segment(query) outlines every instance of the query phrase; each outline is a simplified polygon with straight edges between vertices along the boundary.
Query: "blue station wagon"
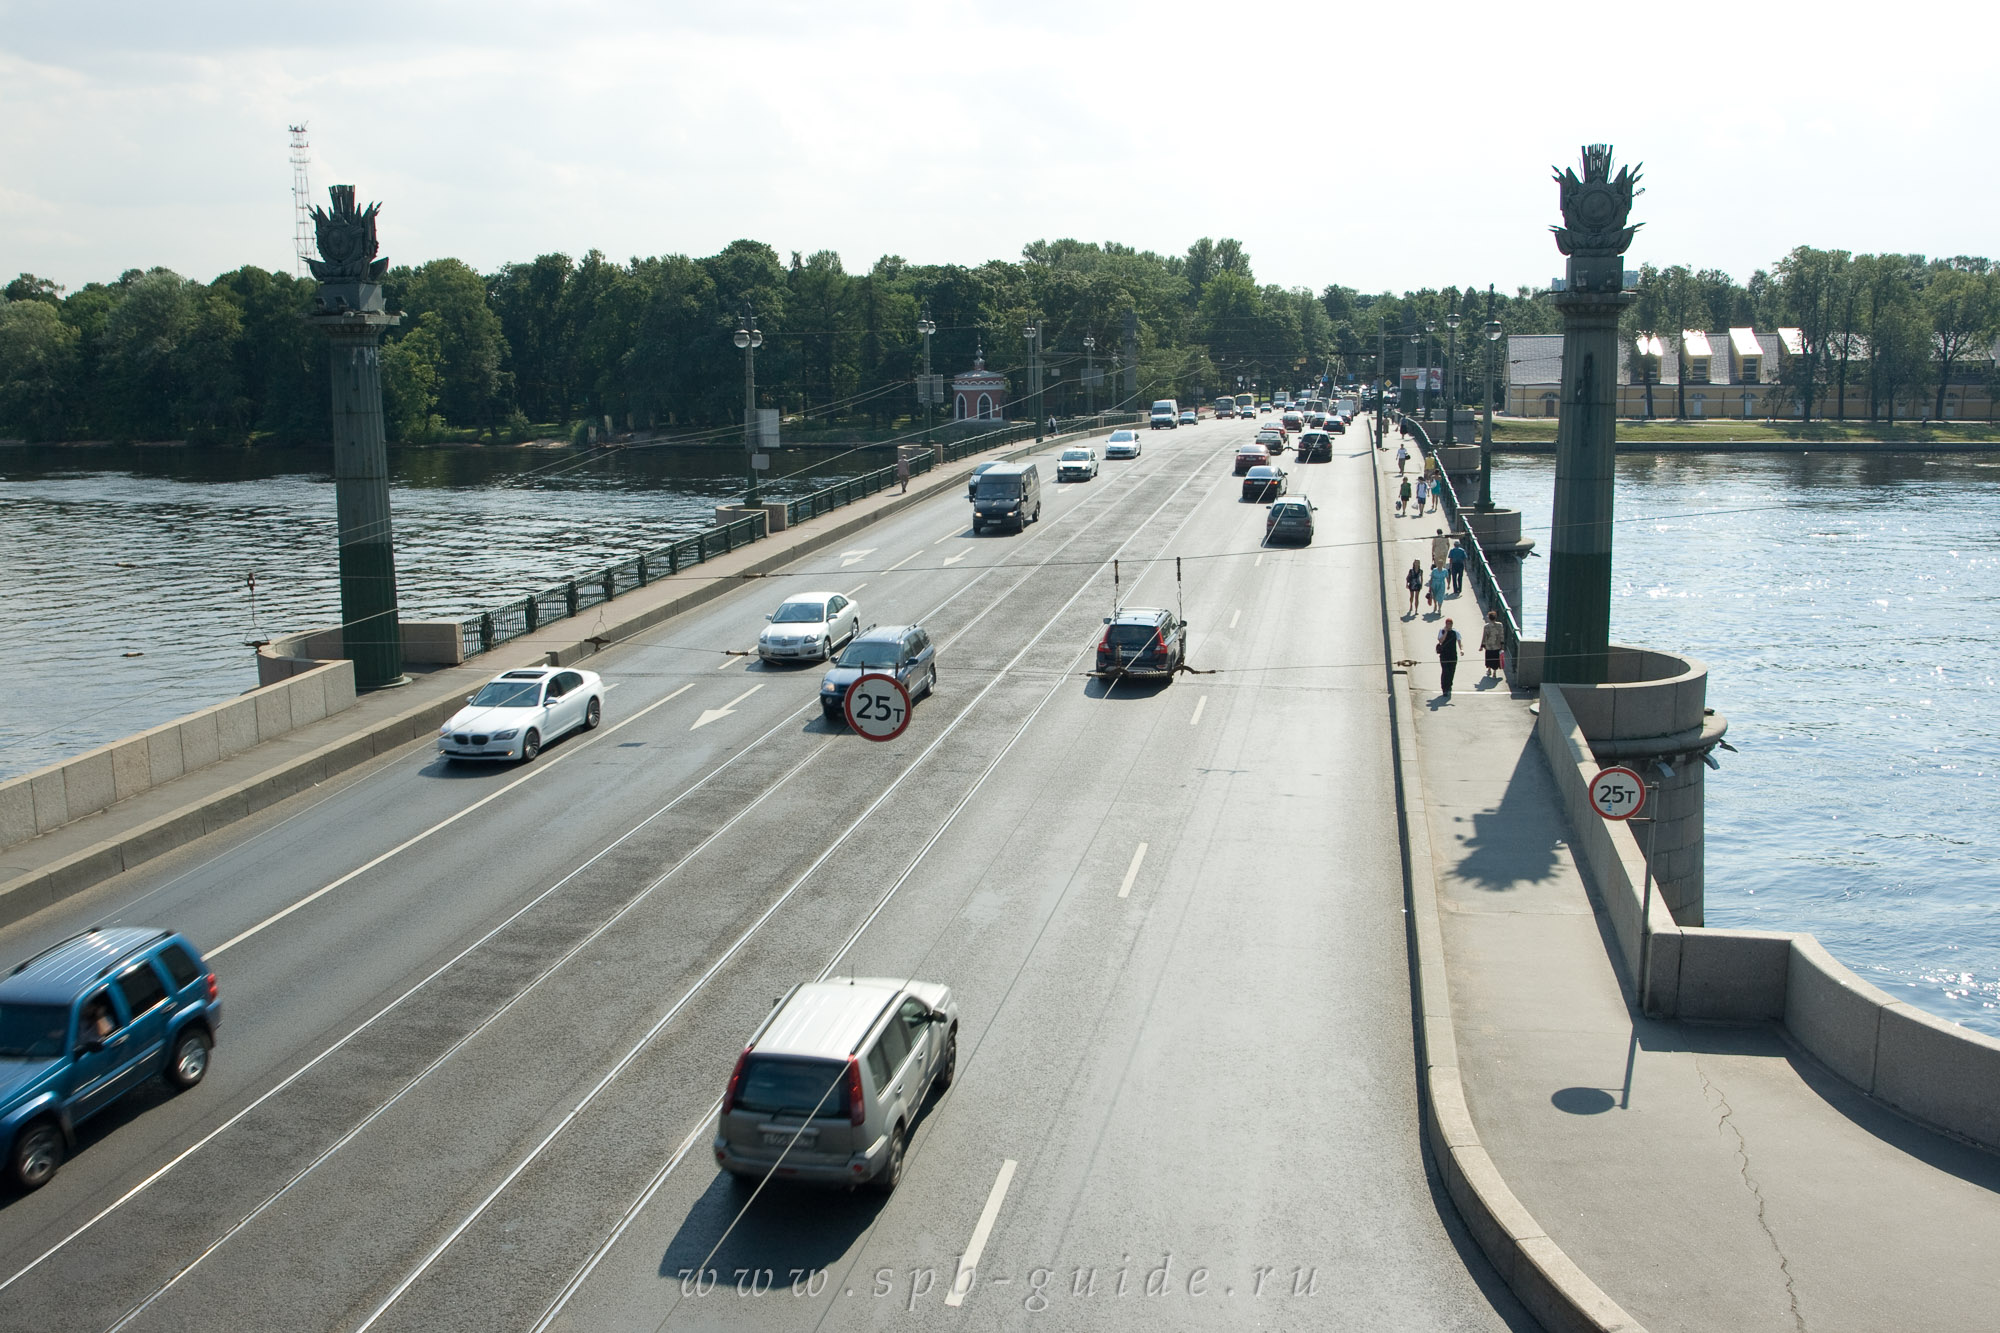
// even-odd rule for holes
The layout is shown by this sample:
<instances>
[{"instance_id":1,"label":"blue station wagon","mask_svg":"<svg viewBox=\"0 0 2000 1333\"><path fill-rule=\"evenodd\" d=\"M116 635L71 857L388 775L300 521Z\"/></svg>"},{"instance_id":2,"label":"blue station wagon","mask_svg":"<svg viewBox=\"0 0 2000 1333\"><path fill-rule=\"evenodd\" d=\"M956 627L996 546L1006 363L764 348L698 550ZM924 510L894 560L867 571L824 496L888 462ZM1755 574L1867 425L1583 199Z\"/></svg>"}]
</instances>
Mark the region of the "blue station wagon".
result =
<instances>
[{"instance_id":1,"label":"blue station wagon","mask_svg":"<svg viewBox=\"0 0 2000 1333\"><path fill-rule=\"evenodd\" d=\"M76 1127L158 1073L179 1089L191 1088L205 1076L221 1010L215 976L192 945L178 934L146 928L123 927L87 930L17 965L0 983L0 1144L10 1177L23 1190L36 1190L51 1178L74 1143Z\"/></svg>"}]
</instances>

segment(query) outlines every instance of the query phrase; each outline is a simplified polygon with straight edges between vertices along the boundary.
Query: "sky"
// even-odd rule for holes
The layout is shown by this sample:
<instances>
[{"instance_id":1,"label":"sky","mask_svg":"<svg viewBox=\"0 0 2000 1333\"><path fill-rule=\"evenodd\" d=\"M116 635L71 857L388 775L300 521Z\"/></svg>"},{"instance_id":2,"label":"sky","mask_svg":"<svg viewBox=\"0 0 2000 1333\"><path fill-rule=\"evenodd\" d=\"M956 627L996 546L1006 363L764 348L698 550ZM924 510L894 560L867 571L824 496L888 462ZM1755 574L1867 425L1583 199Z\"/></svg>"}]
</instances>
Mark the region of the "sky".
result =
<instances>
[{"instance_id":1,"label":"sky","mask_svg":"<svg viewBox=\"0 0 2000 1333\"><path fill-rule=\"evenodd\" d=\"M1685 263L1746 278L1799 244L1852 250L1994 255L2000 184L1992 158L2000 85L1989 68L2000 19L1983 4L1917 0L1894 9L1790 0L1713 10L1558 4L1333 5L1318 1L842 0L805 4L352 0L340 5L0 1L0 273L32 272L72 288L157 264L203 280L244 264L294 268L289 123L309 124L314 201L338 181L381 203L382 252L398 264L454 255L485 271L546 252L707 255L743 236L799 252L834 249L853 272L892 252L916 263L980 264L1043 237L1112 241L1171 255L1201 236L1241 239L1261 282L1377 291L1448 285L1542 286L1562 269L1548 227L1559 221L1552 165L1574 165L1581 143L1606 142L1645 172L1630 262Z\"/></svg>"}]
</instances>

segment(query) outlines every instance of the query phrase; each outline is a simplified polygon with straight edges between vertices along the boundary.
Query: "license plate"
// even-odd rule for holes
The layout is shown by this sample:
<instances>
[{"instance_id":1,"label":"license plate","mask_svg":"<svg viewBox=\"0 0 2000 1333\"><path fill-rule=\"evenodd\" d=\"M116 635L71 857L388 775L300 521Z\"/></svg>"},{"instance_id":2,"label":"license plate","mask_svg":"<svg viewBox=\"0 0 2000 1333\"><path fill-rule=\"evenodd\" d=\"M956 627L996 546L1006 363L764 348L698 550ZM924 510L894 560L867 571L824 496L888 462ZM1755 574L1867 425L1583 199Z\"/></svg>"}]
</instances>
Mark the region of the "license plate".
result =
<instances>
[{"instance_id":1,"label":"license plate","mask_svg":"<svg viewBox=\"0 0 2000 1333\"><path fill-rule=\"evenodd\" d=\"M762 1139L764 1146L781 1148L791 1144L794 1138L793 1131L762 1131ZM812 1147L814 1135L806 1133L797 1135L797 1146L803 1149Z\"/></svg>"}]
</instances>

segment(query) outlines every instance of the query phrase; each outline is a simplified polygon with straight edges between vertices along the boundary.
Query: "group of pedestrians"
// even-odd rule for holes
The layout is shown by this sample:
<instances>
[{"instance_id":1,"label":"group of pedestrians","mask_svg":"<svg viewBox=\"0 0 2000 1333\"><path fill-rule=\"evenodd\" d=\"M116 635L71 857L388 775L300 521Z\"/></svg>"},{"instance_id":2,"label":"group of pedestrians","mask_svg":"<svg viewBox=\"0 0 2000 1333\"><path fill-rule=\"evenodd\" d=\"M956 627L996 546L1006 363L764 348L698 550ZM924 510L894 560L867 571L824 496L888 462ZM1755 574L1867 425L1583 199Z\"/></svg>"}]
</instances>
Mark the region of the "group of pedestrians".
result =
<instances>
[{"instance_id":1,"label":"group of pedestrians","mask_svg":"<svg viewBox=\"0 0 2000 1333\"><path fill-rule=\"evenodd\" d=\"M1396 509L1397 515L1423 516L1428 509L1442 512L1444 505L1444 480L1435 456L1426 457L1421 474L1414 480L1405 474L1411 455L1406 443L1399 443L1396 456L1400 481Z\"/></svg>"},{"instance_id":2,"label":"group of pedestrians","mask_svg":"<svg viewBox=\"0 0 2000 1333\"><path fill-rule=\"evenodd\" d=\"M1439 527L1431 540L1429 572L1421 559L1414 559L1404 578L1409 601L1406 619L1418 617L1420 598L1431 614L1441 614L1446 599L1461 596L1469 555L1464 536L1455 540ZM1444 483L1436 455L1426 457L1421 475L1413 479L1406 473L1411 456L1407 443L1399 442L1395 457L1400 480L1396 508L1397 516L1421 517L1428 507L1442 512ZM1464 641L1452 618L1445 617L1436 638L1435 651L1439 661L1442 699L1449 702ZM1487 679L1503 673L1506 635L1497 610L1489 611L1481 625L1480 644Z\"/></svg>"}]
</instances>

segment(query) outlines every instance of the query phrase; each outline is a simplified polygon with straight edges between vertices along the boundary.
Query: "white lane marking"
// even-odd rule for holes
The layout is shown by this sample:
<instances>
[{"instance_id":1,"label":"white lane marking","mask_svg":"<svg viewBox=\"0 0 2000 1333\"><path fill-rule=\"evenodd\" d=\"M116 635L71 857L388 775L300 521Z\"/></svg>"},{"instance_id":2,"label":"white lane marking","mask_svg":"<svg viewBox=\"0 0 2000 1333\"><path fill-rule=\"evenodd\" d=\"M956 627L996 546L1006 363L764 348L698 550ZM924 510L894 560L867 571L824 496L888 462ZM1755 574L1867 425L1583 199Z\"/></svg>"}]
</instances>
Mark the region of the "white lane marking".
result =
<instances>
[{"instance_id":1,"label":"white lane marking","mask_svg":"<svg viewBox=\"0 0 2000 1333\"><path fill-rule=\"evenodd\" d=\"M742 664L733 656L726 656L724 661L715 669L719 670Z\"/></svg>"},{"instance_id":2,"label":"white lane marking","mask_svg":"<svg viewBox=\"0 0 2000 1333\"><path fill-rule=\"evenodd\" d=\"M940 545L963 535L964 529L960 528L935 541L932 545Z\"/></svg>"},{"instance_id":3,"label":"white lane marking","mask_svg":"<svg viewBox=\"0 0 2000 1333\"><path fill-rule=\"evenodd\" d=\"M1198 700L1190 719L1190 726L1199 724L1205 708L1207 697L1202 695Z\"/></svg>"},{"instance_id":4,"label":"white lane marking","mask_svg":"<svg viewBox=\"0 0 2000 1333\"><path fill-rule=\"evenodd\" d=\"M1119 888L1118 897L1122 899L1128 897L1148 849L1148 843L1143 841L1138 844Z\"/></svg>"},{"instance_id":5,"label":"white lane marking","mask_svg":"<svg viewBox=\"0 0 2000 1333\"><path fill-rule=\"evenodd\" d=\"M1229 628L1233 630L1238 625L1242 613L1240 608L1233 612L1229 624Z\"/></svg>"},{"instance_id":6,"label":"white lane marking","mask_svg":"<svg viewBox=\"0 0 2000 1333\"><path fill-rule=\"evenodd\" d=\"M912 560L926 552L919 550L890 566L881 572L892 572Z\"/></svg>"},{"instance_id":7,"label":"white lane marking","mask_svg":"<svg viewBox=\"0 0 2000 1333\"><path fill-rule=\"evenodd\" d=\"M732 714L738 704L763 688L765 684L759 683L718 709L705 710L690 727L691 732L721 718Z\"/></svg>"},{"instance_id":8,"label":"white lane marking","mask_svg":"<svg viewBox=\"0 0 2000 1333\"><path fill-rule=\"evenodd\" d=\"M873 552L876 548L863 548L854 550L842 551L841 556L841 564L843 568L853 565Z\"/></svg>"},{"instance_id":9,"label":"white lane marking","mask_svg":"<svg viewBox=\"0 0 2000 1333\"><path fill-rule=\"evenodd\" d=\"M941 562L943 566L948 567L957 563L966 558L966 552L960 553L946 558Z\"/></svg>"},{"instance_id":10,"label":"white lane marking","mask_svg":"<svg viewBox=\"0 0 2000 1333\"><path fill-rule=\"evenodd\" d=\"M980 1260L1017 1167L1015 1159L1005 1159L980 1215L965 1253L961 1256L956 1274L944 1304L953 1307L960 1306L971 1287Z\"/></svg>"},{"instance_id":11,"label":"white lane marking","mask_svg":"<svg viewBox=\"0 0 2000 1333\"><path fill-rule=\"evenodd\" d=\"M864 581L853 588L844 595L851 598L867 587L868 583Z\"/></svg>"},{"instance_id":12,"label":"white lane marking","mask_svg":"<svg viewBox=\"0 0 2000 1333\"><path fill-rule=\"evenodd\" d=\"M486 805L582 751L578 749L546 762L462 810L431 826L371 860L300 899L206 952L209 957L218 956L306 906ZM642 717L693 687L690 682L603 732L607 736Z\"/></svg>"},{"instance_id":13,"label":"white lane marking","mask_svg":"<svg viewBox=\"0 0 2000 1333\"><path fill-rule=\"evenodd\" d=\"M1257 557L1253 567L1261 567L1264 559L1263 553L1260 552Z\"/></svg>"}]
</instances>

